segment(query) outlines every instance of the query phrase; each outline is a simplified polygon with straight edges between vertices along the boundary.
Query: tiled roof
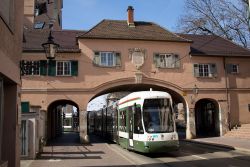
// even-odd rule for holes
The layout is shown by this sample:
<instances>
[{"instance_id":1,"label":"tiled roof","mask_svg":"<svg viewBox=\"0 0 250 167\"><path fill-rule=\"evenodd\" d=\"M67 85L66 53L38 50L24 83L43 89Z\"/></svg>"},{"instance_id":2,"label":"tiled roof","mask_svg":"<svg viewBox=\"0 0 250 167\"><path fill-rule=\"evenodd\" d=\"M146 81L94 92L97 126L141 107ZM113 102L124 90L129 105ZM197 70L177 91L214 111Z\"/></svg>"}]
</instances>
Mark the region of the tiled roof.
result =
<instances>
[{"instance_id":1,"label":"tiled roof","mask_svg":"<svg viewBox=\"0 0 250 167\"><path fill-rule=\"evenodd\" d=\"M250 50L244 48L230 41L218 36L212 35L204 35L184 34L177 34L181 36L183 36L182 37L193 41L193 43L191 45L191 53L192 55L196 55L219 56L240 56L245 57L249 56L250 58Z\"/></svg>"},{"instance_id":2,"label":"tiled roof","mask_svg":"<svg viewBox=\"0 0 250 167\"><path fill-rule=\"evenodd\" d=\"M54 38L53 40L60 45L58 52L80 52L79 45L78 47L76 36L78 36L80 34L84 33L84 31L68 30L64 30L60 31L52 31L52 35ZM25 30L24 33L23 52L43 52L42 43L47 42L49 31L43 30Z\"/></svg>"},{"instance_id":3,"label":"tiled roof","mask_svg":"<svg viewBox=\"0 0 250 167\"><path fill-rule=\"evenodd\" d=\"M80 35L79 38L96 39L116 39L137 40L143 40L156 41L187 42L192 42L188 40L173 33L172 33L165 29L154 23L150 22L135 21L135 27L129 27L127 23L127 21L121 20L104 20L91 29L84 34Z\"/></svg>"},{"instance_id":4,"label":"tiled roof","mask_svg":"<svg viewBox=\"0 0 250 167\"><path fill-rule=\"evenodd\" d=\"M126 21L112 21L104 20L98 25L87 32L83 31L72 30L52 31L52 36L54 37L54 41L60 45L59 52L80 52L76 37L80 38L103 39L118 39L141 40L162 41L187 42L191 42L191 54L199 56L233 56L250 57L250 50L244 48L230 41L220 37L212 35L176 34L171 33L168 31L158 26L153 23L143 22L135 22L137 27L128 27ZM43 52L42 43L46 42L49 34L49 30L24 30L23 52ZM108 25L112 25L109 28L104 28ZM152 26L157 28L148 28ZM139 36L143 34L143 36Z\"/></svg>"}]
</instances>

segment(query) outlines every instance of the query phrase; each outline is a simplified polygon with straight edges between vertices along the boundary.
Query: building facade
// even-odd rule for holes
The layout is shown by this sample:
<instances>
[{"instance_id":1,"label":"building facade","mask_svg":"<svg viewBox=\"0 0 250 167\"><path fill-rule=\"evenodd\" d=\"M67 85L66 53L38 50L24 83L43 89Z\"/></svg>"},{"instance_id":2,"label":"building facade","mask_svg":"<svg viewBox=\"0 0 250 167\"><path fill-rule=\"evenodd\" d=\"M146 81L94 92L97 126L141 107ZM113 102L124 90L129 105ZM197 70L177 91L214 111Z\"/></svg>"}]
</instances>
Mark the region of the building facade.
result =
<instances>
[{"instance_id":1,"label":"building facade","mask_svg":"<svg viewBox=\"0 0 250 167\"><path fill-rule=\"evenodd\" d=\"M133 7L128 7L128 20L103 20L87 32L65 30L52 32L55 42L61 44L55 60L47 61L41 47L41 43L45 41L43 32L32 32L26 34L22 57L22 101L28 101L31 106L39 106L49 115L56 106L62 104L70 104L78 108L80 124L79 130L82 143L88 140L86 114L88 102L100 95L115 92L130 92L151 89L165 91L170 93L176 106L183 106L185 116L186 138L193 138L203 136L222 136L231 128L236 125L250 123L250 76L249 69L250 51L220 37L211 35L199 35L177 34L171 32L152 22L134 21ZM47 123L47 129L51 129L51 124ZM32 70L27 70L27 66L32 66Z\"/></svg>"},{"instance_id":2,"label":"building facade","mask_svg":"<svg viewBox=\"0 0 250 167\"><path fill-rule=\"evenodd\" d=\"M1 38L0 45L0 166L20 166L19 153L19 130L21 118L20 113L20 88L21 84L20 75L19 63L21 59L22 48L23 22L23 0L5 0L0 2L0 34Z\"/></svg>"},{"instance_id":3,"label":"building facade","mask_svg":"<svg viewBox=\"0 0 250 167\"><path fill-rule=\"evenodd\" d=\"M30 36L26 34L38 33L43 34L44 42L47 40L49 32L52 30L62 30L62 14L63 0L24 0L24 12L23 19L24 25L23 29L24 33L23 38L24 36L23 42L25 46L26 41L26 37L29 41L30 37L33 41L36 40L41 41L35 36ZM47 118L47 113L38 106L30 106L28 101L23 101L21 104L21 108L22 112L21 119L20 135L21 149L20 147L21 158L26 159L32 159L36 158L37 154L41 151L43 146L46 143L45 136L48 137L51 131L48 132L46 128ZM62 134L61 133L61 129L52 132L58 135ZM42 46L42 47L38 49L38 52L43 52ZM31 66L35 66L39 64L29 64L29 69ZM59 112L61 110L57 108L55 111ZM38 71L30 71L32 74ZM57 119L58 123L62 119Z\"/></svg>"}]
</instances>

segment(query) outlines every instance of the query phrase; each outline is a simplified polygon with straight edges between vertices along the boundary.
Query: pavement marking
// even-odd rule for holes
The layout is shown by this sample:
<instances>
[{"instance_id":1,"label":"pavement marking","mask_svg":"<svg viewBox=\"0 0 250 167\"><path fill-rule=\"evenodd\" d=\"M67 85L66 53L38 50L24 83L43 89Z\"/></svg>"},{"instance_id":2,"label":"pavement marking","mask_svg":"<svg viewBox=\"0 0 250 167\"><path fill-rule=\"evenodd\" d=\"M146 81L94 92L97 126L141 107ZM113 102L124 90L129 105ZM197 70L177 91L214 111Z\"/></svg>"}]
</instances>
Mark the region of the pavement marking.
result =
<instances>
[{"instance_id":1,"label":"pavement marking","mask_svg":"<svg viewBox=\"0 0 250 167\"><path fill-rule=\"evenodd\" d=\"M196 155L191 155L194 157L205 160L209 160L207 158Z\"/></svg>"},{"instance_id":2,"label":"pavement marking","mask_svg":"<svg viewBox=\"0 0 250 167\"><path fill-rule=\"evenodd\" d=\"M187 155L188 156L192 156L200 159L207 160L209 159L201 156L195 155L194 156L191 152L185 151L180 152L183 153Z\"/></svg>"},{"instance_id":3,"label":"pavement marking","mask_svg":"<svg viewBox=\"0 0 250 167\"><path fill-rule=\"evenodd\" d=\"M62 160L60 159L50 159L47 161L52 162L58 162Z\"/></svg>"}]
</instances>

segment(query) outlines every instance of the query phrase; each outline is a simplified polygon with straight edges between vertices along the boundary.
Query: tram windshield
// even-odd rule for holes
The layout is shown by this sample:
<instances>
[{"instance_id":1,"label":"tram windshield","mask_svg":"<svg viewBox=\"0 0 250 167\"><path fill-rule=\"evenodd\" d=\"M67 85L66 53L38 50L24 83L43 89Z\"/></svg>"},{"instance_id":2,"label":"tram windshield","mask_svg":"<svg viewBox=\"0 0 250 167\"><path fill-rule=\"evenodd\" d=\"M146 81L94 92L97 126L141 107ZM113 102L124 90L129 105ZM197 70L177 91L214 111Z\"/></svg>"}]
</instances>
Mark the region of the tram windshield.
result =
<instances>
[{"instance_id":1,"label":"tram windshield","mask_svg":"<svg viewBox=\"0 0 250 167\"><path fill-rule=\"evenodd\" d=\"M143 116L144 124L146 132L151 133L161 133L172 132L174 131L174 127L173 114L171 106L170 101L169 99L165 99L161 98L163 99L145 99L144 101L143 112Z\"/></svg>"}]
</instances>

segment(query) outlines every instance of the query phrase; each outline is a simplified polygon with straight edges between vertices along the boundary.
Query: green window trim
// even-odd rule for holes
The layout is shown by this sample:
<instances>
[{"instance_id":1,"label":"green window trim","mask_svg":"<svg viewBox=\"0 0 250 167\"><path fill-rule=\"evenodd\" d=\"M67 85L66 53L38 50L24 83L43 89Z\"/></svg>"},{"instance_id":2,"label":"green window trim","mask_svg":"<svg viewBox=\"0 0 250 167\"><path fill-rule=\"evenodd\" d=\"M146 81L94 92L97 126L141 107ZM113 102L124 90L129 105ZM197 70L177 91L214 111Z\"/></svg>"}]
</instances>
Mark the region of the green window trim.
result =
<instances>
[{"instance_id":1,"label":"green window trim","mask_svg":"<svg viewBox=\"0 0 250 167\"><path fill-rule=\"evenodd\" d=\"M57 62L61 60L55 61L57 60L37 60L37 61L39 64L38 69L39 67L39 75L42 76L58 76L56 75L57 69ZM69 60L66 62L70 62L70 75L67 76L78 76L78 61L76 60ZM20 74L21 76L28 75L32 75L30 74L31 72L29 71L33 69L26 69L31 67L27 66L27 67L24 66L27 61L25 60L21 60L20 63Z\"/></svg>"},{"instance_id":2,"label":"green window trim","mask_svg":"<svg viewBox=\"0 0 250 167\"><path fill-rule=\"evenodd\" d=\"M47 70L47 60L40 60L40 75L45 76L46 76L48 71Z\"/></svg>"},{"instance_id":3,"label":"green window trim","mask_svg":"<svg viewBox=\"0 0 250 167\"><path fill-rule=\"evenodd\" d=\"M26 113L30 112L30 103L28 102L21 102L21 111L22 113Z\"/></svg>"},{"instance_id":4,"label":"green window trim","mask_svg":"<svg viewBox=\"0 0 250 167\"><path fill-rule=\"evenodd\" d=\"M78 61L74 60L71 60L71 76L78 76Z\"/></svg>"},{"instance_id":5,"label":"green window trim","mask_svg":"<svg viewBox=\"0 0 250 167\"><path fill-rule=\"evenodd\" d=\"M48 76L56 76L56 61L54 60L49 60L48 63Z\"/></svg>"}]
</instances>

